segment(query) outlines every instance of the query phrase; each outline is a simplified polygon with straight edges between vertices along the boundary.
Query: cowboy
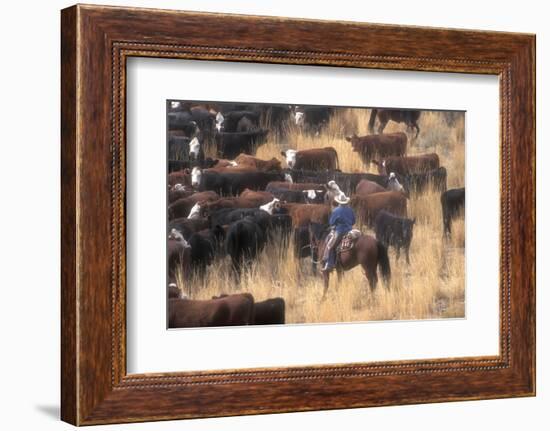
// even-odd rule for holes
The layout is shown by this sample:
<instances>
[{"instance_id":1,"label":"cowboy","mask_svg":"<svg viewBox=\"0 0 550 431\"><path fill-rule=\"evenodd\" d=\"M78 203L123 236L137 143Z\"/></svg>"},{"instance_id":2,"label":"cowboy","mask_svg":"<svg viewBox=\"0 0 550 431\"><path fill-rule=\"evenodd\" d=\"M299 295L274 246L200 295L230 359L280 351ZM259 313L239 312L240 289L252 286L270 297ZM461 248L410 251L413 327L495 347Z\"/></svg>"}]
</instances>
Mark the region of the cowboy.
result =
<instances>
[{"instance_id":1,"label":"cowboy","mask_svg":"<svg viewBox=\"0 0 550 431\"><path fill-rule=\"evenodd\" d=\"M331 229L326 245L323 257L325 264L322 270L325 271L329 271L336 266L336 246L340 240L345 235L350 231L351 231L356 220L353 211L349 205L350 199L342 192L333 199L339 205L332 211L329 221Z\"/></svg>"}]
</instances>

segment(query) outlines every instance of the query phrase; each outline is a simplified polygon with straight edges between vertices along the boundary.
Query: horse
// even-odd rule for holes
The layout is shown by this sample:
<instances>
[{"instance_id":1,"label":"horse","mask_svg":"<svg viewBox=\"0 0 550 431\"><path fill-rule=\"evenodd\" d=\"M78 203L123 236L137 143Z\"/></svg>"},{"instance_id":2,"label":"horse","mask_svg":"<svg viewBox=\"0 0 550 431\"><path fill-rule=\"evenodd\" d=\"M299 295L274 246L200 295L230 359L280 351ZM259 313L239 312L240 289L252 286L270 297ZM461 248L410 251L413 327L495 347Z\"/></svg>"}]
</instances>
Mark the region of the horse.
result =
<instances>
[{"instance_id":1,"label":"horse","mask_svg":"<svg viewBox=\"0 0 550 431\"><path fill-rule=\"evenodd\" d=\"M380 109L372 109L368 125L368 130L372 135L374 132L374 125L377 116L380 123L378 129L378 134L382 134L387 124L391 120L400 123L405 123L408 129L416 129L416 134L414 140L418 137L420 129L419 130L418 122L421 112L418 110L406 110Z\"/></svg>"},{"instance_id":2,"label":"horse","mask_svg":"<svg viewBox=\"0 0 550 431\"><path fill-rule=\"evenodd\" d=\"M355 242L354 246L350 249L338 252L336 268L337 274L340 279L344 271L348 271L360 264L364 271L370 287L371 293L375 289L378 281L377 270L377 265L387 286L391 277L391 271L387 248L379 241L369 235L362 234ZM315 223L310 223L309 228L311 256L314 262L319 261L318 257L323 255L328 237L329 230L326 225ZM330 271L323 271L324 284L323 299L325 299L329 285Z\"/></svg>"}]
</instances>

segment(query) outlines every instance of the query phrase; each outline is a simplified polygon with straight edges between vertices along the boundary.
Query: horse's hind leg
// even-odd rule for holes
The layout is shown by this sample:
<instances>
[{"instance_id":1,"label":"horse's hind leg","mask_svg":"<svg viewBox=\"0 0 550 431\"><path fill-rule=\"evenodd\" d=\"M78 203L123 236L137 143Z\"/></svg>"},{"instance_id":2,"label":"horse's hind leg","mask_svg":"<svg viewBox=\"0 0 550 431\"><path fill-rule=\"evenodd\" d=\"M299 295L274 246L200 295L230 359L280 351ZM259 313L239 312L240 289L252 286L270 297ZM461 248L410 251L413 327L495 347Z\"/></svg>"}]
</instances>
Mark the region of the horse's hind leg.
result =
<instances>
[{"instance_id":1,"label":"horse's hind leg","mask_svg":"<svg viewBox=\"0 0 550 431\"><path fill-rule=\"evenodd\" d=\"M376 266L373 267L363 264L363 268L365 272L365 275L369 283L369 286L372 293L375 290L378 280L376 269Z\"/></svg>"}]
</instances>

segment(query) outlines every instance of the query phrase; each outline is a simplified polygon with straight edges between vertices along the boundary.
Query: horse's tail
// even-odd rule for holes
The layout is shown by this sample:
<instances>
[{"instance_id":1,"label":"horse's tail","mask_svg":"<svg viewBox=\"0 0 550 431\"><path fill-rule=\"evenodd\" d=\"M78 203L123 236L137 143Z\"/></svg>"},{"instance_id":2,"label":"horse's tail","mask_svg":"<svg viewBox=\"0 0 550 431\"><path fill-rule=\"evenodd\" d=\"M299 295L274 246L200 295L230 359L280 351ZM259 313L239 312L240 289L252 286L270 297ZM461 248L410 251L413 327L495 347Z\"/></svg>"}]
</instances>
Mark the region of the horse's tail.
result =
<instances>
[{"instance_id":1,"label":"horse's tail","mask_svg":"<svg viewBox=\"0 0 550 431\"><path fill-rule=\"evenodd\" d=\"M368 127L369 133L373 134L374 132L374 126L378 110L379 109L372 109L369 120Z\"/></svg>"},{"instance_id":2,"label":"horse's tail","mask_svg":"<svg viewBox=\"0 0 550 431\"><path fill-rule=\"evenodd\" d=\"M335 153L336 169L338 170L340 169L339 162L338 152L335 149Z\"/></svg>"},{"instance_id":3,"label":"horse's tail","mask_svg":"<svg viewBox=\"0 0 550 431\"><path fill-rule=\"evenodd\" d=\"M379 268L386 283L389 283L391 276L391 272L390 263L386 246L385 246L379 241L377 241L378 261Z\"/></svg>"}]
</instances>

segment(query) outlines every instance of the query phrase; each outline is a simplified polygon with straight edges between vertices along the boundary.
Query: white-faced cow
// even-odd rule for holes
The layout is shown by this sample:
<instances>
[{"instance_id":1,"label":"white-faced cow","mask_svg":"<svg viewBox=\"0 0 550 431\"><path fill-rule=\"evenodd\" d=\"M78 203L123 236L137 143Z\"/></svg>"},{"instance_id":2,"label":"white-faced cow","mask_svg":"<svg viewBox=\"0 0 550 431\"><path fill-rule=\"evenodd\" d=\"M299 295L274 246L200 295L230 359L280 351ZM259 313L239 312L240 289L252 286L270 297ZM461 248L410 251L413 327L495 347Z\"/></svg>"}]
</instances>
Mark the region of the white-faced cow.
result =
<instances>
[{"instance_id":1,"label":"white-faced cow","mask_svg":"<svg viewBox=\"0 0 550 431\"><path fill-rule=\"evenodd\" d=\"M299 150L290 149L281 152L281 155L285 157L285 161L290 169L299 170L309 170L313 171L326 170L335 170L339 167L337 151L332 147L325 147L303 150Z\"/></svg>"}]
</instances>

